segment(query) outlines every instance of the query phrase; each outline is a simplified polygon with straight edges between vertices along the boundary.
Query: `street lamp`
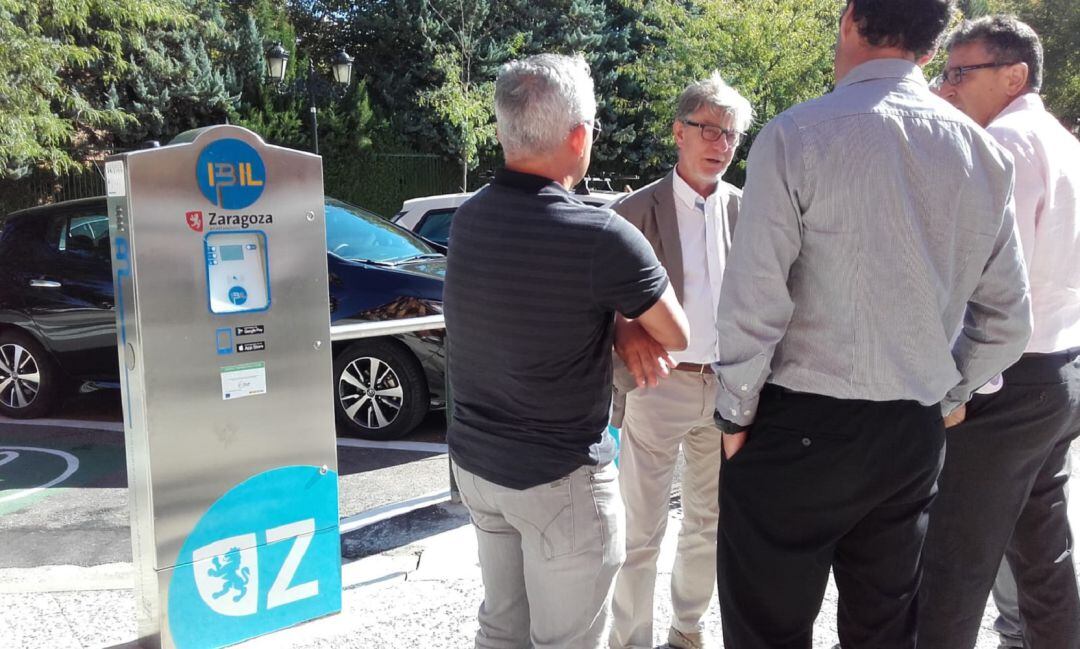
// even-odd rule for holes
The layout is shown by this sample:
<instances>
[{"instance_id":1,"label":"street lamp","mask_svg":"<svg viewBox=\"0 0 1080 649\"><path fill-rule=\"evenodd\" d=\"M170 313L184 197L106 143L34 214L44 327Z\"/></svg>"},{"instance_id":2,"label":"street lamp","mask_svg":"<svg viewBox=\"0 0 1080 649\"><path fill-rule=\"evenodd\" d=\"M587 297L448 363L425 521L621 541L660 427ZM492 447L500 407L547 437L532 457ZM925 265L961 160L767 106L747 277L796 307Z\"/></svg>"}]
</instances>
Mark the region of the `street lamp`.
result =
<instances>
[{"instance_id":1,"label":"street lamp","mask_svg":"<svg viewBox=\"0 0 1080 649\"><path fill-rule=\"evenodd\" d=\"M266 54L268 80L279 84L283 82L290 53L278 41ZM332 57L330 64L335 82L343 86L348 86L351 82L352 66L354 59L342 48ZM309 109L311 116L311 137L313 152L318 154L317 111L314 93L315 74L313 61L309 59L308 80Z\"/></svg>"},{"instance_id":2,"label":"street lamp","mask_svg":"<svg viewBox=\"0 0 1080 649\"><path fill-rule=\"evenodd\" d=\"M334 56L331 61L331 65L334 77L336 82L345 86L349 85L351 81L351 75L354 58L349 55L344 49L340 49Z\"/></svg>"},{"instance_id":3,"label":"street lamp","mask_svg":"<svg viewBox=\"0 0 1080 649\"><path fill-rule=\"evenodd\" d=\"M267 66L267 75L268 79L279 84L283 81L289 56L288 51L284 49L281 43L277 42L266 54Z\"/></svg>"}]
</instances>

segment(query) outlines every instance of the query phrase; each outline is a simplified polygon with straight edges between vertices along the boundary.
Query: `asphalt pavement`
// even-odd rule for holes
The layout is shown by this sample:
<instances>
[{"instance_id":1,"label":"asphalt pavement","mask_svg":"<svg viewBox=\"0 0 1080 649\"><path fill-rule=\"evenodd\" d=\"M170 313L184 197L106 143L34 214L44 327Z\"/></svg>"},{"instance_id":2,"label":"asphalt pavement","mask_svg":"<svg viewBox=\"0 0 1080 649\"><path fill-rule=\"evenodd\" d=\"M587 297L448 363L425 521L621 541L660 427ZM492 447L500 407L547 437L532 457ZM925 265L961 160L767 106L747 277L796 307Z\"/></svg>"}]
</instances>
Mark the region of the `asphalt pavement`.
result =
<instances>
[{"instance_id":1,"label":"asphalt pavement","mask_svg":"<svg viewBox=\"0 0 1080 649\"><path fill-rule=\"evenodd\" d=\"M134 647L136 602L133 587L123 440L113 412L97 403L69 412L71 419L31 424L0 420L0 648L61 648ZM483 598L473 530L463 507L442 501L447 484L447 462L442 445L443 421L438 415L428 420L418 434L392 448L355 440L339 439L341 482L343 612L244 643L241 647L403 647L431 649L472 646L476 612ZM681 515L676 488L660 559L655 628L657 645L665 636L670 617L670 571ZM836 589L831 583L815 627L814 648L831 648L836 641ZM997 647L991 625L996 612L989 602L977 649ZM704 624L720 645L720 614L714 597Z\"/></svg>"}]
</instances>

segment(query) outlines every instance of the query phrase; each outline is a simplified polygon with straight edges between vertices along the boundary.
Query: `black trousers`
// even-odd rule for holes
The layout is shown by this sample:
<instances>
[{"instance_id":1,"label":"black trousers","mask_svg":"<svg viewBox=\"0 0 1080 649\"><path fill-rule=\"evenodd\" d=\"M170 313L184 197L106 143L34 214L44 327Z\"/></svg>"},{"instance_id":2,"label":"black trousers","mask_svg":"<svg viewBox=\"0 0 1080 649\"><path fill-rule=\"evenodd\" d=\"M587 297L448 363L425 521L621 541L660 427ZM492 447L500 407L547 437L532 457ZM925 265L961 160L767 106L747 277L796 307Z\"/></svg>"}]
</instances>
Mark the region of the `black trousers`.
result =
<instances>
[{"instance_id":1,"label":"black trousers","mask_svg":"<svg viewBox=\"0 0 1080 649\"><path fill-rule=\"evenodd\" d=\"M1071 553L1072 545L1063 490L1069 478L1065 466L1070 443L1080 432L1080 351L1051 355L1026 355L1004 374L1004 386L998 393L975 396L968 405L966 421L948 431L946 461L939 483L940 494L932 509L926 545L926 575L921 601L920 649L969 649L975 645L986 602L1003 555L1007 558L1016 580L1026 648L1033 649L1080 649L1080 601Z\"/></svg>"},{"instance_id":2,"label":"black trousers","mask_svg":"<svg viewBox=\"0 0 1080 649\"><path fill-rule=\"evenodd\" d=\"M944 430L940 409L906 401L880 402L838 399L766 386L746 444L733 458L724 460L721 475L718 550L718 587L725 647L729 649L809 649L812 645L812 628L821 606L831 567L839 590L838 631L844 649L906 649L915 647L917 596L922 568L921 553L928 513L943 456Z\"/></svg>"}]
</instances>

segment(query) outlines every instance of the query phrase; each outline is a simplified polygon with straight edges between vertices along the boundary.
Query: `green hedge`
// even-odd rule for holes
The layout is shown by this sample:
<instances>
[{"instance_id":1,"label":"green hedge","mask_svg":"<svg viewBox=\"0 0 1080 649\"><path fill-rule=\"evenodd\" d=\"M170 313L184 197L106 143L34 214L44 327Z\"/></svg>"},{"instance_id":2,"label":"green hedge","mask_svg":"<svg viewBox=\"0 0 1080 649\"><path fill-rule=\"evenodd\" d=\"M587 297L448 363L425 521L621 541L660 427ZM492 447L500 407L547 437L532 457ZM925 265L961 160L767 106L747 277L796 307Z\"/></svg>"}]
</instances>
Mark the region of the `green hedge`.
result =
<instances>
[{"instance_id":1,"label":"green hedge","mask_svg":"<svg viewBox=\"0 0 1080 649\"><path fill-rule=\"evenodd\" d=\"M328 195L366 208L387 217L391 216L401 209L402 202L410 198L454 192L458 190L460 169L457 164L434 155L414 154L378 154L361 156L346 160L324 159L324 184Z\"/></svg>"}]
</instances>

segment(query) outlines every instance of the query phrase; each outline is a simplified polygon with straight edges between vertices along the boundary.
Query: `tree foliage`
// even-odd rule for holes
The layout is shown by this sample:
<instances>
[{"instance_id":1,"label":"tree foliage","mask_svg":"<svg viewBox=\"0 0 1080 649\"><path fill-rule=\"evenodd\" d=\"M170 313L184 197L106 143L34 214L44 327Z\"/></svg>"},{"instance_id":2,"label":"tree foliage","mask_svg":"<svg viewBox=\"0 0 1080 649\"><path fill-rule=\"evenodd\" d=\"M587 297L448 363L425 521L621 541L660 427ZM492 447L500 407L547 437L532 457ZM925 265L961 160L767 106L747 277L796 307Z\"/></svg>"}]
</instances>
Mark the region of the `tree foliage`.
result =
<instances>
[{"instance_id":1,"label":"tree foliage","mask_svg":"<svg viewBox=\"0 0 1080 649\"><path fill-rule=\"evenodd\" d=\"M427 42L427 48L434 53L433 68L442 78L440 85L418 90L418 105L429 109L457 135L457 151L462 170L461 192L467 190L469 169L475 166L480 149L495 142L495 130L493 124L494 83L489 74L484 74L484 65L490 63L493 36L490 21L490 4L484 0L448 2L425 0L421 6L422 12L429 15L421 17L420 25ZM438 37L443 34L450 36L447 42Z\"/></svg>"},{"instance_id":2,"label":"tree foliage","mask_svg":"<svg viewBox=\"0 0 1080 649\"><path fill-rule=\"evenodd\" d=\"M677 96L686 84L716 69L754 105L760 125L793 104L825 93L832 87L832 50L843 0L373 0L167 0L0 0L0 178L20 177L38 169L60 172L153 138L165 142L184 129L227 121L247 126L272 143L310 148L310 97L319 110L320 144L327 162L376 151L427 153L458 161L464 172L490 169L500 156L493 129L493 83L501 63L538 52L583 53L592 69L604 131L594 148L594 169L654 178L675 160L670 131ZM960 0L966 16L1002 11L1017 14L1041 34L1046 52L1044 96L1051 111L1072 127L1080 118L1080 3L1075 0ZM266 83L264 52L277 40L292 54L285 81L278 86ZM342 47L355 57L353 86L345 92L330 81L329 59ZM728 179L740 182L742 149Z\"/></svg>"},{"instance_id":3,"label":"tree foliage","mask_svg":"<svg viewBox=\"0 0 1080 649\"><path fill-rule=\"evenodd\" d=\"M106 108L119 110L133 118L124 127L113 132L109 145L121 148L136 146L146 140L167 140L177 133L193 128L225 122L245 87L252 87L252 75L259 75L254 58L262 44L251 42L250 25L241 19L241 25L231 25L221 10L220 4L210 0L180 0L192 19L182 26L149 28L141 42L130 44L124 53L128 66L105 88L103 78L93 88L95 95L107 95Z\"/></svg>"},{"instance_id":4,"label":"tree foliage","mask_svg":"<svg viewBox=\"0 0 1080 649\"><path fill-rule=\"evenodd\" d=\"M673 163L671 129L678 96L689 82L705 77L713 70L719 70L726 81L749 100L758 115L755 130L787 107L828 92L833 82L832 57L841 3L836 0L760 0L751 4L737 0L623 0L639 17L633 25L640 48L635 59L623 68L637 90L619 98L616 106L619 113L637 114L637 122L648 125L648 137L638 143L639 163L647 169L659 170ZM741 177L741 160L732 173Z\"/></svg>"},{"instance_id":5,"label":"tree foliage","mask_svg":"<svg viewBox=\"0 0 1080 649\"><path fill-rule=\"evenodd\" d=\"M1030 25L1039 35L1044 48L1044 80L1042 94L1049 110L1065 125L1075 131L1080 128L1080 3L1076 0L986 0L990 11L1013 14Z\"/></svg>"},{"instance_id":6,"label":"tree foliage","mask_svg":"<svg viewBox=\"0 0 1080 649\"><path fill-rule=\"evenodd\" d=\"M0 92L0 133L4 133L0 151L0 177L19 177L39 168L62 170L78 167L103 133L130 126L136 119L120 108L107 106L100 89L128 75L132 66L128 53L147 46L145 34L154 29L184 28L194 19L179 0L84 0L76 3L57 0L0 0Z\"/></svg>"}]
</instances>

